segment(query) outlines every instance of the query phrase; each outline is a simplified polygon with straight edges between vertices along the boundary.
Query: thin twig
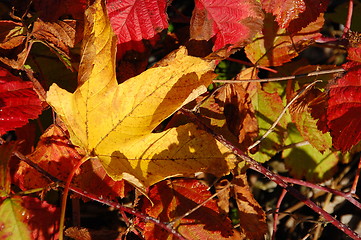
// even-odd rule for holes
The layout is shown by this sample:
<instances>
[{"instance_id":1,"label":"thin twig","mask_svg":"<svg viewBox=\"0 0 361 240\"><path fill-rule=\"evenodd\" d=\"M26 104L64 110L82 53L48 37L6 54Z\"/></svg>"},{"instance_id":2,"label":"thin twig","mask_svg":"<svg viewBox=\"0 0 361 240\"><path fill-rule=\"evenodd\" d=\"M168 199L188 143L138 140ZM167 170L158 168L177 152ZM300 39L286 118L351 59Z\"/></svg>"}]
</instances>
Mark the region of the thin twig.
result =
<instances>
[{"instance_id":1,"label":"thin twig","mask_svg":"<svg viewBox=\"0 0 361 240\"><path fill-rule=\"evenodd\" d=\"M297 190L286 183L278 174L274 173L265 167L260 163L251 158L229 141L225 139L222 135L217 134L205 124L193 113L188 110L182 108L180 111L184 114L191 118L194 122L205 130L213 136L217 140L225 146L242 160L246 161L249 164L257 171L264 175L266 177L273 181L281 187L287 190L287 192L303 202L314 211L318 214L323 216L325 219L327 221L342 231L353 239L361 240L361 237L357 233L353 231L346 225L342 223L336 219L312 201L303 195Z\"/></svg>"},{"instance_id":2,"label":"thin twig","mask_svg":"<svg viewBox=\"0 0 361 240\"><path fill-rule=\"evenodd\" d=\"M232 80L213 80L213 82L217 83L232 83L251 82L271 82L280 81L291 80L299 78L316 76L321 75L327 74L340 73L344 72L346 71L342 68L338 68L340 69L336 69L317 71L311 72L306 74L302 74L290 76L273 78L257 79L252 79Z\"/></svg>"},{"instance_id":3,"label":"thin twig","mask_svg":"<svg viewBox=\"0 0 361 240\"><path fill-rule=\"evenodd\" d=\"M321 80L317 80L308 85L295 96L293 98L286 106L282 111L278 117L272 125L263 136L250 146L249 145L248 150L250 150L259 144L273 131L278 124L281 119L286 112L289 107L306 91L310 88L314 86L316 83L321 82Z\"/></svg>"},{"instance_id":4,"label":"thin twig","mask_svg":"<svg viewBox=\"0 0 361 240\"><path fill-rule=\"evenodd\" d=\"M172 226L176 223L176 222L188 216L195 211L211 200L215 197L217 196L228 188L229 188L231 184L230 182L222 189L218 191L210 197L192 209L188 211L184 214L183 215L176 218L172 221L168 224Z\"/></svg>"},{"instance_id":5,"label":"thin twig","mask_svg":"<svg viewBox=\"0 0 361 240\"><path fill-rule=\"evenodd\" d=\"M345 38L346 37L348 32L350 29L352 20L353 10L353 6L354 2L353 0L349 0L348 11L348 13L346 21L343 32L342 38Z\"/></svg>"},{"instance_id":6,"label":"thin twig","mask_svg":"<svg viewBox=\"0 0 361 240\"><path fill-rule=\"evenodd\" d=\"M273 215L274 220L273 221L273 227L272 238L270 239L274 240L275 238L276 233L277 229L279 213L280 207L283 200L287 192L285 189L282 189L281 195L280 196L277 202L275 211Z\"/></svg>"},{"instance_id":7,"label":"thin twig","mask_svg":"<svg viewBox=\"0 0 361 240\"><path fill-rule=\"evenodd\" d=\"M164 223L157 219L137 211L131 208L125 207L118 203L103 198L96 195L75 187L69 185L69 190L70 190L78 194L91 200L99 202L106 205L114 208L120 211L124 211L145 221L151 222L173 235L180 240L186 240L185 238L168 224ZM65 183L53 176L45 170L16 150L13 154L21 160L25 162L36 170L51 181L56 183L60 186L64 187ZM6 142L0 138L0 143Z\"/></svg>"},{"instance_id":8,"label":"thin twig","mask_svg":"<svg viewBox=\"0 0 361 240\"><path fill-rule=\"evenodd\" d=\"M358 208L361 209L361 203L359 202L348 193L345 193L338 190L323 186L322 186L308 182L302 180L290 178L288 177L280 176L280 178L286 182L303 186L305 186L312 189L317 189L326 192L332 193L332 194L340 196L344 198L354 205Z\"/></svg>"},{"instance_id":9,"label":"thin twig","mask_svg":"<svg viewBox=\"0 0 361 240\"><path fill-rule=\"evenodd\" d=\"M356 194L357 187L359 179L361 168L361 155L360 157L357 170L356 171L355 177L350 191L350 195L352 195Z\"/></svg>"}]
</instances>

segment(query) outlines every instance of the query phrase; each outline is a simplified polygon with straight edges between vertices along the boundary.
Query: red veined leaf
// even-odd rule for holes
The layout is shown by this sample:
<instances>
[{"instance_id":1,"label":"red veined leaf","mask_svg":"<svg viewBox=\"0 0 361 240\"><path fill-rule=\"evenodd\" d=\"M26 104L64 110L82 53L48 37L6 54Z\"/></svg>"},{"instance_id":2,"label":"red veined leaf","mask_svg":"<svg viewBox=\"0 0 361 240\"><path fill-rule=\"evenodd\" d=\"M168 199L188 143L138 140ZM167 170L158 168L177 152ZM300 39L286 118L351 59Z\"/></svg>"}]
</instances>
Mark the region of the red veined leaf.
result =
<instances>
[{"instance_id":1,"label":"red veined leaf","mask_svg":"<svg viewBox=\"0 0 361 240\"><path fill-rule=\"evenodd\" d=\"M8 131L13 130L18 127L25 125L29 119L36 119L40 113L41 115L42 109L41 102L38 96L33 89L33 84L30 82L25 82L20 78L13 75L5 69L0 67L0 135L4 134Z\"/></svg>"},{"instance_id":2,"label":"red veined leaf","mask_svg":"<svg viewBox=\"0 0 361 240\"><path fill-rule=\"evenodd\" d=\"M329 0L286 0L282 1L276 0L262 0L262 6L265 11L272 14L276 16L276 20L281 28L286 29L290 33L295 33L299 31L308 25L312 22L316 21L320 14L325 12L328 6Z\"/></svg>"},{"instance_id":3,"label":"red veined leaf","mask_svg":"<svg viewBox=\"0 0 361 240\"><path fill-rule=\"evenodd\" d=\"M327 124L331 134L334 147L339 150L346 151L361 140L361 68L361 64L358 62L348 62L342 66L348 72L343 76L335 81L337 82L330 86L329 97L327 111Z\"/></svg>"},{"instance_id":4,"label":"red veined leaf","mask_svg":"<svg viewBox=\"0 0 361 240\"><path fill-rule=\"evenodd\" d=\"M149 215L158 219L163 222L168 222L173 220L207 200L211 195L206 186L196 180L179 179L177 180L169 180L163 181L151 187L148 193L149 198L153 201L153 205L147 200L143 205L142 209ZM219 214L219 210L216 201L212 199L194 212L184 218L177 221L176 225L177 231L187 239L232 239L233 233L231 223L227 217L223 217ZM144 234L146 239L155 239L159 240L166 239L173 239L171 235L163 229L148 222L145 225Z\"/></svg>"},{"instance_id":5,"label":"red veined leaf","mask_svg":"<svg viewBox=\"0 0 361 240\"><path fill-rule=\"evenodd\" d=\"M255 0L245 0L241 1L229 0L219 0L215 1L203 0L195 0L195 8L193 12L191 20L190 35L191 39L200 40L209 40L213 37L214 45L213 50L216 51L228 45L232 45L234 47L238 47L242 46L252 38L262 27L263 14L259 2Z\"/></svg>"},{"instance_id":6,"label":"red veined leaf","mask_svg":"<svg viewBox=\"0 0 361 240\"><path fill-rule=\"evenodd\" d=\"M163 0L132 0L128 1L108 0L106 6L110 21L114 32L118 38L118 49L123 53L128 50L133 50L143 52L144 48L142 41L144 39L151 40L160 32L164 29L168 28L167 16L166 11L167 5L167 1Z\"/></svg>"}]
</instances>

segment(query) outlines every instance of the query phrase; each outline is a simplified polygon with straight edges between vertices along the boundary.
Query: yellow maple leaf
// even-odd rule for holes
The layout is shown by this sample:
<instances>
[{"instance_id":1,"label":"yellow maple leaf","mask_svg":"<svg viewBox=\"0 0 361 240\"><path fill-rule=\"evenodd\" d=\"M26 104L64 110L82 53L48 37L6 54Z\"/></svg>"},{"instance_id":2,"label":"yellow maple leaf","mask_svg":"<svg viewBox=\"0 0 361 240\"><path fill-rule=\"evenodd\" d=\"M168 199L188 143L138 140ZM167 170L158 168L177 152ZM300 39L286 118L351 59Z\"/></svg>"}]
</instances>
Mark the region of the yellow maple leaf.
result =
<instances>
[{"instance_id":1,"label":"yellow maple leaf","mask_svg":"<svg viewBox=\"0 0 361 240\"><path fill-rule=\"evenodd\" d=\"M99 158L109 176L116 180L125 179L141 189L171 176L188 176L200 171L212 173L218 176L226 174L233 165L235 158L226 148L206 132L198 129L193 123L170 129L160 133L152 133L153 129L192 98L196 97L194 91L209 84L214 76L213 69L215 65L211 62L187 55L185 48L181 48L158 67L152 68L133 78L119 85L116 80L115 63L116 40L101 0L97 0L86 12L82 57L79 72L79 86L74 93L70 93L53 84L47 94L47 100L68 128L72 143L81 147L87 152L89 156Z\"/></svg>"}]
</instances>

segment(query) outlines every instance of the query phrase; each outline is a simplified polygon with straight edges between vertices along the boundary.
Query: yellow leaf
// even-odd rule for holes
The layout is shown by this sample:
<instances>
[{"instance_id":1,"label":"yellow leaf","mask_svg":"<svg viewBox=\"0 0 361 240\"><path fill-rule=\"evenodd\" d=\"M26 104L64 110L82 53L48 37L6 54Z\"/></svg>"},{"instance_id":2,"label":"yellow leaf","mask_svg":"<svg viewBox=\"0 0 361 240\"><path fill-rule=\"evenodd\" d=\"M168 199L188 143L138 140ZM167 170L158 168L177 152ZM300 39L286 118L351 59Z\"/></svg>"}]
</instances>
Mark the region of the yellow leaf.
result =
<instances>
[{"instance_id":1,"label":"yellow leaf","mask_svg":"<svg viewBox=\"0 0 361 240\"><path fill-rule=\"evenodd\" d=\"M98 0L85 12L86 20L84 40L79 75L79 87L73 94L59 88L56 84L52 85L47 95L47 101L51 105L68 128L72 143L82 147L90 156L99 158L108 174L115 180L125 179L138 187L143 188L171 176L182 175L190 175L202 171L212 173L218 176L226 174L233 165L235 157L209 134L190 124L158 133L152 133L153 129L187 102L196 97L200 89L211 82L214 76L213 69L215 65L211 62L187 55L185 48L181 48L156 67L150 69L118 86L115 73L115 38L111 28L103 4Z\"/></svg>"}]
</instances>

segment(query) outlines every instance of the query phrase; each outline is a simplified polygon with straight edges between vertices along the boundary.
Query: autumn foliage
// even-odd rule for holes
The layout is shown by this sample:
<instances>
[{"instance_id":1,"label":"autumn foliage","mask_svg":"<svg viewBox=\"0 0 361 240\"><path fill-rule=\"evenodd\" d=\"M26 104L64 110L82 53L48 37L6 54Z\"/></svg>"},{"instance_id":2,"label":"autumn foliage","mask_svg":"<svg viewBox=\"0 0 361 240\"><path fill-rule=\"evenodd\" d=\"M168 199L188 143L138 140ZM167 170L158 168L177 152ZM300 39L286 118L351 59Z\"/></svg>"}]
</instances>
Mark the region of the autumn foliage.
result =
<instances>
[{"instance_id":1,"label":"autumn foliage","mask_svg":"<svg viewBox=\"0 0 361 240\"><path fill-rule=\"evenodd\" d=\"M359 32L350 30L353 2L349 3L345 29L336 35L326 26L345 24L335 21L331 11L341 11L328 0L222 0L169 1L165 0L124 1L82 0L36 0L0 3L0 62L0 205L0 239L9 239L111 239L269 239L285 234L301 239L306 234L319 238L326 223L330 223L353 239L360 239L355 230L335 218L326 205L321 207L315 191L311 200L304 197L317 189L349 201L360 211L361 205L355 197L359 172L355 170L353 162L360 148L361 132L361 52ZM301 234L291 230L277 231L278 218L287 218L280 211L286 192L294 196L296 200L312 209L316 215L300 221L314 224ZM97 201L111 208L117 217L108 223L109 232L81 224L82 208ZM353 184L342 186L342 177L336 177L345 169L356 175ZM264 182L261 178L268 178L284 190L280 192ZM267 203L267 197L260 195L260 191L273 192L272 200ZM310 187L307 191L292 187L290 183ZM319 51L323 59L315 59L311 51ZM67 206L67 200L72 199L72 213ZM97 206L108 214L112 211Z\"/></svg>"}]
</instances>

